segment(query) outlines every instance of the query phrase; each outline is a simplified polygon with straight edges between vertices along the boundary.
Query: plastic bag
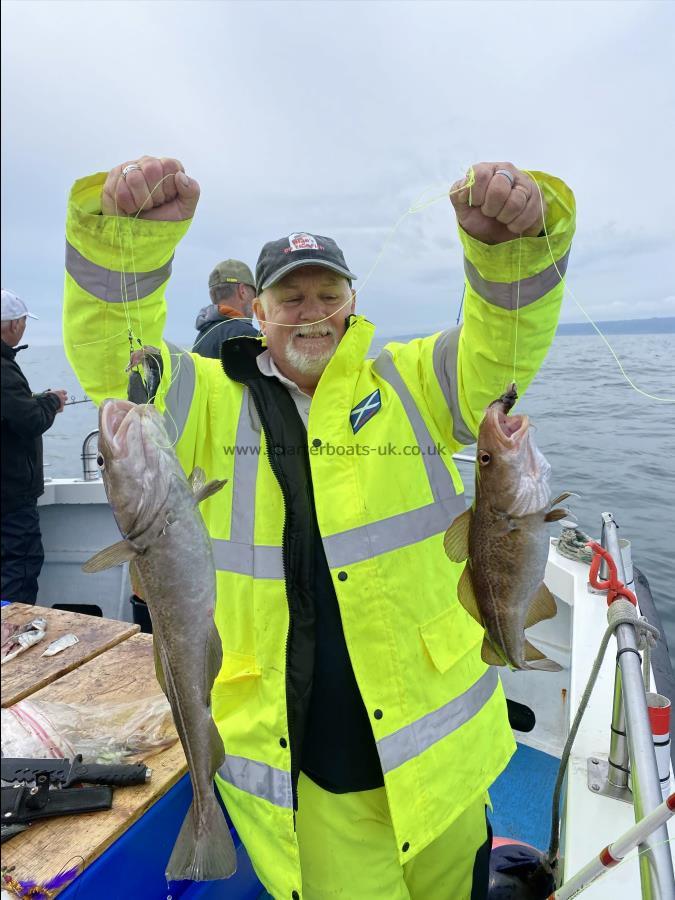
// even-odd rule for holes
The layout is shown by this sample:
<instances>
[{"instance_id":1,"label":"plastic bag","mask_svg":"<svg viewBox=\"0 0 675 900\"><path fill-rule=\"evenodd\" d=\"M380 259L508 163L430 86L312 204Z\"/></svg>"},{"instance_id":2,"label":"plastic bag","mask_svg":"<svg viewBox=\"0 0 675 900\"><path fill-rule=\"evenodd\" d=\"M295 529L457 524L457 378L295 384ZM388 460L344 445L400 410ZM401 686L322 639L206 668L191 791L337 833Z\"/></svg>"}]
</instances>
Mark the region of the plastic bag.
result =
<instances>
[{"instance_id":1,"label":"plastic bag","mask_svg":"<svg viewBox=\"0 0 675 900\"><path fill-rule=\"evenodd\" d=\"M157 694L141 700L117 703L76 704L26 699L1 712L2 737L1 741L2 755L6 757L43 758L71 758L77 754L82 754L84 763L135 763L167 748L177 741L171 711L164 694Z\"/></svg>"}]
</instances>

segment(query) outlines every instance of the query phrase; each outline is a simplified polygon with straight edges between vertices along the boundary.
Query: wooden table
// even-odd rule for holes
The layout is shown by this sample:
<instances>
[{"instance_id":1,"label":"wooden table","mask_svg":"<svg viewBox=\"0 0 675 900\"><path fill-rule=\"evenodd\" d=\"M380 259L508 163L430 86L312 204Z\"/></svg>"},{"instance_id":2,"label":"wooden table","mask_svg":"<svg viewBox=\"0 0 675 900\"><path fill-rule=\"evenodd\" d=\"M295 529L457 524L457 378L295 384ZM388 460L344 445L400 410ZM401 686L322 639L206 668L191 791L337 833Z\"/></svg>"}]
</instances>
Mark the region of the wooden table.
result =
<instances>
[{"instance_id":1,"label":"wooden table","mask_svg":"<svg viewBox=\"0 0 675 900\"><path fill-rule=\"evenodd\" d=\"M152 779L146 785L114 789L112 808L108 811L57 818L36 823L25 832L13 838L2 847L3 866L15 866L13 874L24 881L29 878L42 884L60 871L76 864L75 856L84 857L85 868L108 847L186 772L187 768L181 744L177 743L146 761L152 772ZM67 701L81 703L122 702L162 693L155 677L151 635L137 634L53 682L32 696L33 700Z\"/></svg>"},{"instance_id":2,"label":"wooden table","mask_svg":"<svg viewBox=\"0 0 675 900\"><path fill-rule=\"evenodd\" d=\"M2 621L23 625L40 616L47 621L47 631L43 640L2 665L1 706L7 707L32 694L67 673L139 632L139 625L77 613L17 603L13 603L2 608ZM50 643L63 635L72 632L79 638L79 642L51 657L40 656Z\"/></svg>"}]
</instances>

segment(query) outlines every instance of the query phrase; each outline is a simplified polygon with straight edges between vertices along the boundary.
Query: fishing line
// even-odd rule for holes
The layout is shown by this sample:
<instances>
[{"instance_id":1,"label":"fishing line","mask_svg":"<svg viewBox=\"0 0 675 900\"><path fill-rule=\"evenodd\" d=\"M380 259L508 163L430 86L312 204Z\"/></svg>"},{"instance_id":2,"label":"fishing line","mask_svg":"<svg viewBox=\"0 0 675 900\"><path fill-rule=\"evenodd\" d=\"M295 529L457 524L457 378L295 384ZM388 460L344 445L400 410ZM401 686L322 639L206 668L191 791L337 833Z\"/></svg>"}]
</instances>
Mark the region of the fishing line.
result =
<instances>
[{"instance_id":1,"label":"fishing line","mask_svg":"<svg viewBox=\"0 0 675 900\"><path fill-rule=\"evenodd\" d=\"M517 282L516 305L514 325L514 336L513 341L514 345L513 352L513 370L512 383L517 385L516 369L517 367L518 341L519 312L520 306L521 269L522 253L522 234L518 239L518 263ZM505 385L505 390L509 387Z\"/></svg>"},{"instance_id":2,"label":"fishing line","mask_svg":"<svg viewBox=\"0 0 675 900\"><path fill-rule=\"evenodd\" d=\"M615 351L606 337L566 283L555 258L545 220L545 208L542 190L532 171L522 170L533 180L538 192L543 224L543 233L554 269L563 287L608 348L628 384L639 394L659 402L674 403L675 399L653 395L637 386L629 376ZM424 202L423 198L431 188L425 189L415 202L398 218L387 234L371 267L359 288L354 291L353 296L357 296L363 290L378 267L392 238L407 217L422 211L446 197L467 189L469 204L472 200L472 188L476 182L474 168L470 167L462 184ZM522 257L522 236L519 236L518 271L514 325L513 379L516 382ZM136 296L139 323L142 329L142 316L133 251L133 235L131 222L129 222L129 241L132 258L132 275ZM122 298L131 343L133 332L127 296L126 279L122 276ZM323 323L352 303L351 295L340 308L329 315L305 324L309 326ZM167 391L179 375L182 354L179 354L176 367L172 373L166 389ZM124 271L124 258L123 242L120 228L118 233L122 266ZM149 192L148 200L166 178L178 173L168 173ZM216 323L197 339L195 346L221 323ZM297 328L299 326L286 323L273 323L277 327ZM146 204L133 215L129 219L138 219ZM241 317L243 321L252 321L251 317ZM117 200L115 192L115 204L117 213Z\"/></svg>"},{"instance_id":3,"label":"fishing line","mask_svg":"<svg viewBox=\"0 0 675 900\"><path fill-rule=\"evenodd\" d=\"M103 338L90 341L73 344L73 348L76 349L103 343L107 343L112 340L118 337L128 334L128 330L125 329L112 335L109 335Z\"/></svg>"},{"instance_id":4,"label":"fishing line","mask_svg":"<svg viewBox=\"0 0 675 900\"><path fill-rule=\"evenodd\" d=\"M409 216L420 212L432 205L467 188L470 193L475 181L474 167L470 167L462 184L428 200L422 200L433 187L426 187L412 205L401 215L388 232L372 265L361 284L345 302L329 315L312 322L306 323L304 327L319 324L332 318L342 309L351 305L354 299L366 285L377 268L389 243L404 220ZM183 354L179 354L176 369L172 373L166 389L167 392L179 374ZM193 345L193 349L215 328L219 326L221 322L215 322L212 326L203 333ZM168 408L165 406L165 413L177 432L176 424ZM278 327L297 328L299 326L286 323L273 323ZM170 176L166 176L155 186L150 193L151 195L163 180ZM253 321L250 317L242 317L241 321ZM139 210L132 218L137 218L143 210ZM170 445L175 446L176 440Z\"/></svg>"},{"instance_id":5,"label":"fishing line","mask_svg":"<svg viewBox=\"0 0 675 900\"><path fill-rule=\"evenodd\" d=\"M629 385L638 393L650 399L660 402L675 403L675 398L660 397L643 390L634 383L625 370L619 358L608 340L592 318L586 311L569 287L559 269L551 245L545 220L543 195L539 184L531 171L522 169L531 177L537 187L544 224L543 231L553 266L563 286L564 293L568 294L603 341L609 350L617 364L622 375Z\"/></svg>"}]
</instances>

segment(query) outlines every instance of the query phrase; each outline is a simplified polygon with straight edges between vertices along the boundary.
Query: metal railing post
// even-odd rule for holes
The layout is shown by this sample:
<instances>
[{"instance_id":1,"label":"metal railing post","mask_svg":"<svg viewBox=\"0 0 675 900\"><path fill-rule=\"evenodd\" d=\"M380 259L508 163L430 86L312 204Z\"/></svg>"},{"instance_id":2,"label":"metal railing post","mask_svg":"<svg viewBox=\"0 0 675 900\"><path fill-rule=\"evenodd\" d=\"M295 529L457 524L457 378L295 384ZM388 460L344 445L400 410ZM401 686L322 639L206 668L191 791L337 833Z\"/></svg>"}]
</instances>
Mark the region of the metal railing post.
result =
<instances>
[{"instance_id":1,"label":"metal railing post","mask_svg":"<svg viewBox=\"0 0 675 900\"><path fill-rule=\"evenodd\" d=\"M615 676L608 767L608 782L618 788L628 788L629 761L628 744L626 738L626 728L623 701L621 670L617 662L615 670Z\"/></svg>"},{"instance_id":2,"label":"metal railing post","mask_svg":"<svg viewBox=\"0 0 675 900\"><path fill-rule=\"evenodd\" d=\"M618 648L617 661L620 672L619 686L615 688L615 704L618 690L623 699L625 730L628 744L634 808L636 823L663 803L653 739L649 722L641 662L636 631L633 625L623 624L616 628L616 637ZM643 900L675 900L675 880L667 827L663 824L640 845L640 872ZM619 579L625 583L625 576L616 523L611 513L603 513L603 544L614 559Z\"/></svg>"},{"instance_id":3,"label":"metal railing post","mask_svg":"<svg viewBox=\"0 0 675 900\"><path fill-rule=\"evenodd\" d=\"M93 439L98 437L98 429L89 433L83 441L81 457L83 468L83 480L88 481L96 480L100 477L100 473L96 464L97 451L96 447L92 450L90 446Z\"/></svg>"},{"instance_id":4,"label":"metal railing post","mask_svg":"<svg viewBox=\"0 0 675 900\"><path fill-rule=\"evenodd\" d=\"M617 661L615 669L615 677L614 688L607 778L609 783L618 788L627 790L628 786L629 762L629 753L626 732L621 676L621 670ZM601 545L607 550L606 525L614 519L610 514L602 514ZM603 580L607 579L610 571L604 558L601 563L600 576ZM623 573L623 564L619 571ZM624 572L620 577L626 577Z\"/></svg>"}]
</instances>

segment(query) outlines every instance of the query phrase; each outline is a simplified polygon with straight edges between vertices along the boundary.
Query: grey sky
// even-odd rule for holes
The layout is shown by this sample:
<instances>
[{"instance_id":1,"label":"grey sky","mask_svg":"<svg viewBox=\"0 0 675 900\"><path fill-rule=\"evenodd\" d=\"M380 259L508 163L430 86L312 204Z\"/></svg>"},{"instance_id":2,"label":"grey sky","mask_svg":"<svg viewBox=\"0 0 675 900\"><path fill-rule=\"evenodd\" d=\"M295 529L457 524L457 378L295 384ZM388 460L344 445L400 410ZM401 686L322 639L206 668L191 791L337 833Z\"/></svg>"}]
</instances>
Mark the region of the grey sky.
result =
<instances>
[{"instance_id":1,"label":"grey sky","mask_svg":"<svg viewBox=\"0 0 675 900\"><path fill-rule=\"evenodd\" d=\"M392 226L423 190L437 197L474 161L499 159L561 175L576 191L578 226L568 285L596 320L675 314L674 102L675 6L671 3L414 3L42 2L2 3L2 283L21 294L42 318L31 326L31 341L59 340L66 193L74 179L145 153L177 156L203 188L195 223L178 250L169 295L168 336L186 345L192 341L195 312L207 299L207 274L218 259L234 255L253 266L263 242L300 229L334 236L341 245L351 269L365 277ZM385 335L436 329L456 320L462 285L461 255L450 204L444 199L402 222L359 299L359 307ZM567 297L562 320L579 321L583 316Z\"/></svg>"}]
</instances>

